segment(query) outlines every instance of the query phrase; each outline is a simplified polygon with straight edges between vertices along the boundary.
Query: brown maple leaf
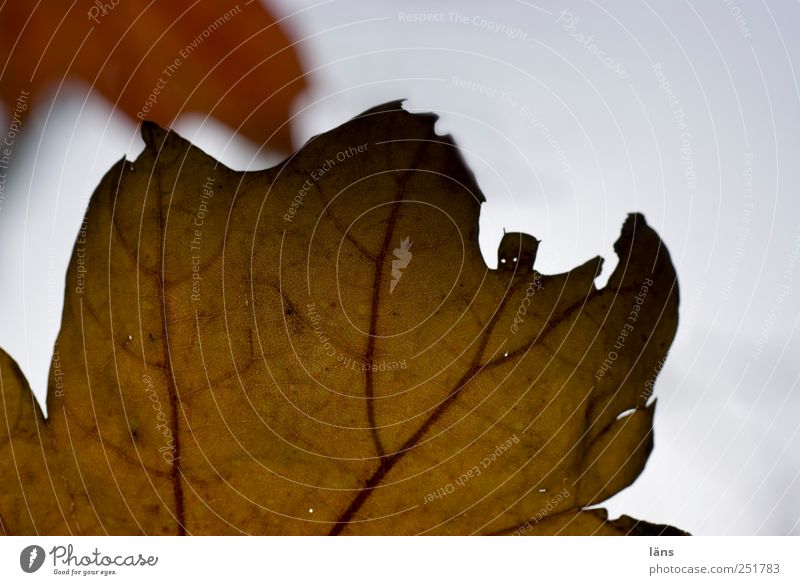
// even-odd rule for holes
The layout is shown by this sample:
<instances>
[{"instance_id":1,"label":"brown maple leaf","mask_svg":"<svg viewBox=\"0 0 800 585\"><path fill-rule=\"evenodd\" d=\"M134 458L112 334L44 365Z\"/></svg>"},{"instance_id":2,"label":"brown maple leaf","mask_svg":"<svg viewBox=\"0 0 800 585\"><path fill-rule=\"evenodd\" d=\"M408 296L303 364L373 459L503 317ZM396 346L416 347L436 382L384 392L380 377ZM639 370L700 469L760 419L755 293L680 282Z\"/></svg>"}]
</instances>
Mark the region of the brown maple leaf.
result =
<instances>
[{"instance_id":1,"label":"brown maple leaf","mask_svg":"<svg viewBox=\"0 0 800 585\"><path fill-rule=\"evenodd\" d=\"M0 445L0 474L7 489L0 496L0 517L6 533L87 534L651 534L677 531L624 517L610 522L604 510L588 509L630 485L642 470L653 445L651 387L677 329L677 279L666 248L641 215L630 215L615 246L620 262L603 289L594 286L603 261L597 257L564 274L542 275L533 267L538 239L507 233L500 250L501 270L488 269L478 247L478 218L483 195L451 139L434 133L435 116L408 114L397 102L378 107L313 140L276 168L259 172L232 172L179 137L148 123L142 129L147 148L135 162L121 161L110 170L93 196L68 269L63 320L53 359L45 420L17 366L0 351L4 423Z\"/></svg>"}]
</instances>

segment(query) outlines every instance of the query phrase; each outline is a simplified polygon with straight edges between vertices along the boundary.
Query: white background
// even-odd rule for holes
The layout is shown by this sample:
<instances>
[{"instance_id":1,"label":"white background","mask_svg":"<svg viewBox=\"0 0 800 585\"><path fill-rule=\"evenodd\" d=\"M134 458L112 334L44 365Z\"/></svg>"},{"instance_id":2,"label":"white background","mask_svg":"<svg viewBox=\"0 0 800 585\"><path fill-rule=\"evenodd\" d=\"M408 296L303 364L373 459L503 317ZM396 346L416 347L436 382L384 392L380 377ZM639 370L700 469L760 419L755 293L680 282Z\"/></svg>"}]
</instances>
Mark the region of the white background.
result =
<instances>
[{"instance_id":1,"label":"white background","mask_svg":"<svg viewBox=\"0 0 800 585\"><path fill-rule=\"evenodd\" d=\"M656 449L639 481L606 504L612 512L672 524L696 534L800 534L800 394L798 387L800 268L800 97L795 67L800 53L800 4L786 1L568 2L478 1L423 2L278 0L271 5L297 43L312 87L295 105L295 146L379 103L406 96L408 110L438 112L438 131L453 133L487 198L481 217L481 246L490 266L503 229L527 231L542 239L536 268L547 273L564 271L599 253L607 259L600 285L617 263L611 247L628 212L641 211L666 241L678 270L682 294L680 328L657 386ZM60 320L66 263L88 199L103 173L123 154L133 157L143 148L134 122L80 84L69 83L42 99L16 142L0 222L0 343L20 364L43 403L47 371ZM178 131L233 168L263 168L279 159L236 137L233 130L197 115L186 115L175 124ZM412 23L400 12L441 14L441 22ZM652 66L659 62L674 99L672 106ZM682 107L686 129L682 139L674 111Z\"/></svg>"}]
</instances>

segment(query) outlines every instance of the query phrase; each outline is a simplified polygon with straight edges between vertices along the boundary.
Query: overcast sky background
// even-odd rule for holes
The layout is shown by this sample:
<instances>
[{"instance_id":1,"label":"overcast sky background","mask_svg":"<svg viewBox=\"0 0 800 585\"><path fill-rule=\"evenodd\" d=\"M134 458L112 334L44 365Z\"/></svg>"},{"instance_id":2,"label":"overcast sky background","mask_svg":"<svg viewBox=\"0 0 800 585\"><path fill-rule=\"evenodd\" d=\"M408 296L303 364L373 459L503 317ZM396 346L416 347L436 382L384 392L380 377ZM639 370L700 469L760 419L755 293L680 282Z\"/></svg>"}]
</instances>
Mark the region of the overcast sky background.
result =
<instances>
[{"instance_id":1,"label":"overcast sky background","mask_svg":"<svg viewBox=\"0 0 800 585\"><path fill-rule=\"evenodd\" d=\"M681 285L680 327L657 387L656 448L638 482L605 504L612 513L672 524L696 534L800 534L800 334L800 96L796 68L800 54L800 3L787 1L583 2L464 1L432 2L272 0L271 5L297 43L312 86L295 105L295 146L379 103L405 97L408 110L439 113L438 131L453 133L486 196L481 219L481 246L488 264L494 265L502 229L525 231L542 239L536 267L544 273L563 272L599 253L607 259L600 285L617 264L612 247L627 213L640 210L668 244ZM0 343L19 363L43 403L47 371L61 316L64 274L85 206L100 178L120 156L135 157L143 146L134 122L80 84L68 84L42 101L16 144L0 220ZM214 121L188 114L174 126L179 132L234 169L265 168L278 160ZM409 22L410 14L427 13L428 22Z\"/></svg>"}]
</instances>

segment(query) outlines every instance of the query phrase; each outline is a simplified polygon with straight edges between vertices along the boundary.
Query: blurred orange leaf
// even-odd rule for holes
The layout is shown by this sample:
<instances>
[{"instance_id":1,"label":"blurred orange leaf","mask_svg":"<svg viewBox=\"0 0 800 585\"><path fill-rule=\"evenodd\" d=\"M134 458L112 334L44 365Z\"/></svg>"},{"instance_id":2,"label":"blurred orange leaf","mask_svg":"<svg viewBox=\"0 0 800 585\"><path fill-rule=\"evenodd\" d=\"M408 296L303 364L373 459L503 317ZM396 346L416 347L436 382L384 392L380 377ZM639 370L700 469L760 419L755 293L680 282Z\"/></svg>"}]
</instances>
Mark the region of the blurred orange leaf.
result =
<instances>
[{"instance_id":1,"label":"blurred orange leaf","mask_svg":"<svg viewBox=\"0 0 800 585\"><path fill-rule=\"evenodd\" d=\"M30 3L12 0L0 6L0 98L20 121L39 93L72 77L87 82L130 116L169 125L180 113L197 112L213 116L255 141L284 151L292 148L287 120L293 99L303 88L302 69L290 40L259 0L181 0L135 3L118 0L77 0L71 4L51 2Z\"/></svg>"},{"instance_id":2,"label":"blurred orange leaf","mask_svg":"<svg viewBox=\"0 0 800 585\"><path fill-rule=\"evenodd\" d=\"M598 256L563 274L545 275L534 269L537 239L507 232L498 250L499 270L488 268L478 247L479 218L484 197L452 138L435 133L436 116L410 113L391 101L313 139L279 166L262 171L234 172L176 135L149 123L141 127L146 148L133 163L122 159L109 171L93 195L67 272L63 319L50 370L46 420L17 364L0 348L0 534L526 534L678 535L682 530L623 517L613 520L598 505L635 482L654 448L652 386L674 338L678 320L678 280L666 246L640 213L628 215L614 248L620 261L603 288L594 286L603 262Z\"/></svg>"}]
</instances>

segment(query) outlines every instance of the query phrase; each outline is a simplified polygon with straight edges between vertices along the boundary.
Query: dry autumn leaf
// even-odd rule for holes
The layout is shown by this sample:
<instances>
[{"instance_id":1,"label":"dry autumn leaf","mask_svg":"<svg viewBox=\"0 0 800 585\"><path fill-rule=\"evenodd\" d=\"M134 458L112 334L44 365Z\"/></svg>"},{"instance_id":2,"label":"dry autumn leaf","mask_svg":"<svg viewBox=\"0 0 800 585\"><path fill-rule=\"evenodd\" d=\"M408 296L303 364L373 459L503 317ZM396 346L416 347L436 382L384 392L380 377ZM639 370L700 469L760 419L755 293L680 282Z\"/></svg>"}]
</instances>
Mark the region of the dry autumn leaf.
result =
<instances>
[{"instance_id":1,"label":"dry autumn leaf","mask_svg":"<svg viewBox=\"0 0 800 585\"><path fill-rule=\"evenodd\" d=\"M615 246L620 262L604 289L594 287L603 260L595 258L565 274L545 276L533 269L537 240L508 233L500 247L500 270L487 269L478 246L478 217L483 196L451 139L434 133L435 116L407 113L398 102L378 107L313 140L275 169L242 173L229 170L182 139L149 123L142 129L147 148L134 163L120 161L105 177L92 199L69 265L63 320L52 363L45 421L20 370L0 351L4 439L0 441L1 519L5 533L139 534L650 534L680 532L625 517L612 521L595 505L633 483L651 452L654 405L647 399L677 327L677 279L666 248L641 215L630 215Z\"/></svg>"},{"instance_id":2,"label":"dry autumn leaf","mask_svg":"<svg viewBox=\"0 0 800 585\"><path fill-rule=\"evenodd\" d=\"M71 78L78 78L99 90L107 99L131 116L168 125L179 114L190 112L208 113L258 143L290 152L290 134L287 122L293 99L304 86L300 64L290 41L261 2L174 0L170 2L133 3L114 0L81 0L70 5L52 2L32 3L11 0L0 5L0 97L11 112L12 122L23 119L38 94Z\"/></svg>"}]
</instances>

